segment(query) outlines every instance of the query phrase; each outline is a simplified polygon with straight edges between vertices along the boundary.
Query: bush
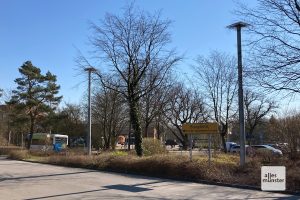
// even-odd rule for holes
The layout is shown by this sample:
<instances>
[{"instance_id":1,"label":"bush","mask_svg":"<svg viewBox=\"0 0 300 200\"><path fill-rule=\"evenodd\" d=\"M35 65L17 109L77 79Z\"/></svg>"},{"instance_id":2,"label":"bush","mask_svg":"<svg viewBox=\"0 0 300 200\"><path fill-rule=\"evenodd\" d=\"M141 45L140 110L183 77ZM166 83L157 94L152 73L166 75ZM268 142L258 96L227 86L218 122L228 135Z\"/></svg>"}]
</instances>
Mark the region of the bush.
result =
<instances>
[{"instance_id":1,"label":"bush","mask_svg":"<svg viewBox=\"0 0 300 200\"><path fill-rule=\"evenodd\" d=\"M46 160L43 160L47 163L48 163L65 166L74 167L93 168L91 167L93 164L93 158L95 157L90 156L86 156L82 155L76 156L75 155L69 156L61 155L57 154L57 155L50 156L44 159Z\"/></svg>"},{"instance_id":2,"label":"bush","mask_svg":"<svg viewBox=\"0 0 300 200\"><path fill-rule=\"evenodd\" d=\"M28 150L12 150L14 151L10 151L8 155L8 158L18 160L22 160L30 158L30 154L29 154Z\"/></svg>"},{"instance_id":3,"label":"bush","mask_svg":"<svg viewBox=\"0 0 300 200\"><path fill-rule=\"evenodd\" d=\"M292 168L291 166L287 167L286 175L287 177L286 176L287 184L286 182L288 190L296 191L300 192L300 172L299 174L300 169L299 165L294 165ZM300 163L299 161L298 163Z\"/></svg>"},{"instance_id":4,"label":"bush","mask_svg":"<svg viewBox=\"0 0 300 200\"><path fill-rule=\"evenodd\" d=\"M129 154L127 152L123 151L116 151L112 152L112 155L115 156L126 156Z\"/></svg>"},{"instance_id":5,"label":"bush","mask_svg":"<svg viewBox=\"0 0 300 200\"><path fill-rule=\"evenodd\" d=\"M218 154L216 150L214 155L213 153L212 160L215 162L219 163L223 164L221 163L230 164L235 164L239 163L239 156L235 154L226 154L222 152L218 152Z\"/></svg>"},{"instance_id":6,"label":"bush","mask_svg":"<svg viewBox=\"0 0 300 200\"><path fill-rule=\"evenodd\" d=\"M0 136L0 146L3 146L8 144L8 141L2 136Z\"/></svg>"},{"instance_id":7,"label":"bush","mask_svg":"<svg viewBox=\"0 0 300 200\"><path fill-rule=\"evenodd\" d=\"M21 147L13 146L3 146L1 147L0 148L0 155L9 155L11 151L16 151L21 150Z\"/></svg>"},{"instance_id":8,"label":"bush","mask_svg":"<svg viewBox=\"0 0 300 200\"><path fill-rule=\"evenodd\" d=\"M82 155L86 155L87 153L87 151L82 147L74 147L76 148L72 147L74 148L68 148L67 152L68 150L68 155L79 155L77 156Z\"/></svg>"},{"instance_id":9,"label":"bush","mask_svg":"<svg viewBox=\"0 0 300 200\"><path fill-rule=\"evenodd\" d=\"M262 163L271 163L274 159L276 156L272 154L272 152L266 149L259 149L255 151L255 156L259 158L260 158Z\"/></svg>"},{"instance_id":10,"label":"bush","mask_svg":"<svg viewBox=\"0 0 300 200\"><path fill-rule=\"evenodd\" d=\"M165 147L161 142L161 141L156 139L150 138L144 138L143 141L142 146L144 151L144 155L147 156L158 154L163 154L167 152Z\"/></svg>"}]
</instances>

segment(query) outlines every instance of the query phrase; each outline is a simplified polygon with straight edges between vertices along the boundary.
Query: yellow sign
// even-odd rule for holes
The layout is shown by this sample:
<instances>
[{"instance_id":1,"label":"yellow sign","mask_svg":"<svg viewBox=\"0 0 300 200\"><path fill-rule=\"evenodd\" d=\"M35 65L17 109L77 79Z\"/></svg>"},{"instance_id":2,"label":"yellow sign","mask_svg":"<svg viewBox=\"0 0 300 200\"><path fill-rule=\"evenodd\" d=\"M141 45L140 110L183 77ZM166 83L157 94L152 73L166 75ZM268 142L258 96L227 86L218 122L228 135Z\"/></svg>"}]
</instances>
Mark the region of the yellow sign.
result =
<instances>
[{"instance_id":1,"label":"yellow sign","mask_svg":"<svg viewBox=\"0 0 300 200\"><path fill-rule=\"evenodd\" d=\"M182 127L183 132L187 134L217 134L218 132L218 124L216 123L185 123L187 124L183 124Z\"/></svg>"}]
</instances>

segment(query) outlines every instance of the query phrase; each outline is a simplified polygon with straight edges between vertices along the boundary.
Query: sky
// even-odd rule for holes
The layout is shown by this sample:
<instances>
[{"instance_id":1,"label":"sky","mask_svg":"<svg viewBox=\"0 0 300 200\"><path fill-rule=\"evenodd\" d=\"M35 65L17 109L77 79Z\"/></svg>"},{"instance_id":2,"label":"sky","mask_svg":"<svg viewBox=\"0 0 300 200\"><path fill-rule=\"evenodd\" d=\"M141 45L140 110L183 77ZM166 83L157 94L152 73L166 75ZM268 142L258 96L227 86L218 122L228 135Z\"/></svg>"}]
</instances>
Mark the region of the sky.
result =
<instances>
[{"instance_id":1,"label":"sky","mask_svg":"<svg viewBox=\"0 0 300 200\"><path fill-rule=\"evenodd\" d=\"M92 48L89 42L88 38L91 34L89 27L89 22L97 23L104 18L106 13L117 14L122 14L122 8L133 1L127 0L38 0L0 0L0 88L8 91L16 87L14 80L20 76L18 69L25 61L30 60L33 64L41 69L43 74L49 71L57 76L57 83L61 86L60 95L63 95L63 102L68 103L82 103L84 93L87 89L87 74L79 74L77 65L75 59L78 55L77 48L88 57ZM172 36L172 43L169 45L177 49L178 54L184 55L184 60L176 66L176 71L182 74L189 73L189 69L198 55L208 55L210 51L216 50L236 55L236 32L225 27L239 20L232 12L236 7L236 0L191 0L187 1L177 0L135 0L135 5L141 9L152 13L160 10L162 13L162 18L171 20L172 23L169 30ZM251 6L256 4L255 0L242 1Z\"/></svg>"}]
</instances>

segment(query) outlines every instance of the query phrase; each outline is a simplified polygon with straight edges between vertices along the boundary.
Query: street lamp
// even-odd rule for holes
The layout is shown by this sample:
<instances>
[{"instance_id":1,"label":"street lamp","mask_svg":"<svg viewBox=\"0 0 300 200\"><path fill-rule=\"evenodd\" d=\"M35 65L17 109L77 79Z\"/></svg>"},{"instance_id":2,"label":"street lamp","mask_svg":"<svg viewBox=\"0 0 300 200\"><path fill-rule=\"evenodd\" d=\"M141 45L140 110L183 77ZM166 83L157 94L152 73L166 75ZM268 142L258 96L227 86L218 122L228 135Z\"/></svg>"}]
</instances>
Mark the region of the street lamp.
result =
<instances>
[{"instance_id":1,"label":"street lamp","mask_svg":"<svg viewBox=\"0 0 300 200\"><path fill-rule=\"evenodd\" d=\"M91 155L91 131L92 127L91 120L91 74L93 71L97 71L94 69L96 68L90 67L83 69L88 72L88 141L87 139L88 145L87 143L88 147L88 155Z\"/></svg>"},{"instance_id":2,"label":"street lamp","mask_svg":"<svg viewBox=\"0 0 300 200\"><path fill-rule=\"evenodd\" d=\"M243 81L242 56L241 37L241 28L246 27L249 25L243 22L238 22L233 24L232 24L227 27L228 28L237 30L237 45L238 65L238 91L239 111L239 115L240 135L240 166L243 166L245 163L246 154L245 143L245 131L244 112L244 108L243 89Z\"/></svg>"}]
</instances>

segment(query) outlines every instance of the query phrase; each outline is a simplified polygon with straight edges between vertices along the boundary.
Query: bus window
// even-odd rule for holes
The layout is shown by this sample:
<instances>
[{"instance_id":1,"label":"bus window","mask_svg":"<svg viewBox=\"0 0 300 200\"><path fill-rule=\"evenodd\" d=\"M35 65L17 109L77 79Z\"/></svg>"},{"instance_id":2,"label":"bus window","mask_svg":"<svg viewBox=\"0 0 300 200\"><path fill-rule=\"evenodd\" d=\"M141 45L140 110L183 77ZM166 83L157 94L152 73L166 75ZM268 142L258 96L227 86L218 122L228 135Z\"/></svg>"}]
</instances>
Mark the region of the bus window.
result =
<instances>
[{"instance_id":1,"label":"bus window","mask_svg":"<svg viewBox=\"0 0 300 200\"><path fill-rule=\"evenodd\" d=\"M32 135L32 139L30 149L33 150L41 150L51 148L51 141L52 143L51 139L50 134L46 133L35 133Z\"/></svg>"},{"instance_id":2,"label":"bus window","mask_svg":"<svg viewBox=\"0 0 300 200\"><path fill-rule=\"evenodd\" d=\"M66 135L54 134L53 137L53 145L59 146L63 149L67 147L68 143L68 136Z\"/></svg>"}]
</instances>

